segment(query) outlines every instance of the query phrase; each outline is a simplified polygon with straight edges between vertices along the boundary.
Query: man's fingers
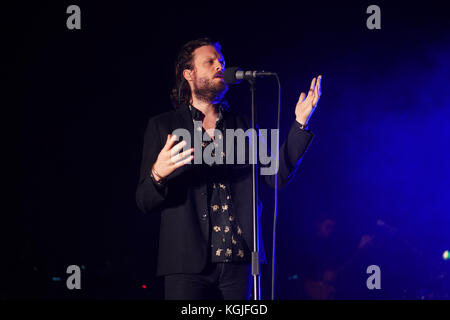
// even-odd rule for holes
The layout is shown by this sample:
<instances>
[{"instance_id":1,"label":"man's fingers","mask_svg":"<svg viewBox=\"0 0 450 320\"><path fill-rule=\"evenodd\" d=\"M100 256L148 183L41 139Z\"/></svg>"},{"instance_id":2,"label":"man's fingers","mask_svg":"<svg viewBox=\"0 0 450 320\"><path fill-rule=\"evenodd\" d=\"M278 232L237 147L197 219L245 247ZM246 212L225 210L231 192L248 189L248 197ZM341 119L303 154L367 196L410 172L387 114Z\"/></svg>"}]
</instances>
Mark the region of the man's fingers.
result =
<instances>
[{"instance_id":1,"label":"man's fingers","mask_svg":"<svg viewBox=\"0 0 450 320\"><path fill-rule=\"evenodd\" d=\"M321 83L322 77L320 74L319 77L318 76L317 81L315 89L315 92L319 97L321 93Z\"/></svg>"},{"instance_id":2,"label":"man's fingers","mask_svg":"<svg viewBox=\"0 0 450 320\"><path fill-rule=\"evenodd\" d=\"M314 100L318 99L318 95L319 81L319 77L318 77L315 85L314 92Z\"/></svg>"},{"instance_id":3,"label":"man's fingers","mask_svg":"<svg viewBox=\"0 0 450 320\"><path fill-rule=\"evenodd\" d=\"M164 148L166 151L170 150L177 139L177 136L175 135L170 135L169 133L169 137L168 140L167 140L165 145Z\"/></svg>"},{"instance_id":4,"label":"man's fingers","mask_svg":"<svg viewBox=\"0 0 450 320\"><path fill-rule=\"evenodd\" d=\"M171 161L176 164L176 163L192 153L194 149L192 148L189 149L183 152L177 154L171 157Z\"/></svg>"},{"instance_id":5,"label":"man's fingers","mask_svg":"<svg viewBox=\"0 0 450 320\"><path fill-rule=\"evenodd\" d=\"M310 89L314 89L315 87L316 82L316 78L314 77L312 80L310 87Z\"/></svg>"},{"instance_id":6,"label":"man's fingers","mask_svg":"<svg viewBox=\"0 0 450 320\"><path fill-rule=\"evenodd\" d=\"M318 76L316 86L314 92L313 106L317 106L316 105L320 97L321 93L321 88L320 88L322 76L320 74L319 77Z\"/></svg>"},{"instance_id":7,"label":"man's fingers","mask_svg":"<svg viewBox=\"0 0 450 320\"><path fill-rule=\"evenodd\" d=\"M174 167L176 169L182 166L191 162L191 161L194 157L194 155L192 155L187 158L183 160L176 163Z\"/></svg>"},{"instance_id":8,"label":"man's fingers","mask_svg":"<svg viewBox=\"0 0 450 320\"><path fill-rule=\"evenodd\" d=\"M320 96L321 93L321 85L322 75L320 75L319 77L318 86L318 90Z\"/></svg>"},{"instance_id":9,"label":"man's fingers","mask_svg":"<svg viewBox=\"0 0 450 320\"><path fill-rule=\"evenodd\" d=\"M179 152L187 143L186 140L184 140L180 142L173 146L171 150L170 151L170 155L173 156Z\"/></svg>"},{"instance_id":10,"label":"man's fingers","mask_svg":"<svg viewBox=\"0 0 450 320\"><path fill-rule=\"evenodd\" d=\"M314 91L316 84L316 78L313 78L311 84L310 89L308 95L313 94L314 92Z\"/></svg>"},{"instance_id":11,"label":"man's fingers","mask_svg":"<svg viewBox=\"0 0 450 320\"><path fill-rule=\"evenodd\" d=\"M299 99L299 101L297 102L302 103L303 102L306 96L307 95L303 92L301 92Z\"/></svg>"}]
</instances>

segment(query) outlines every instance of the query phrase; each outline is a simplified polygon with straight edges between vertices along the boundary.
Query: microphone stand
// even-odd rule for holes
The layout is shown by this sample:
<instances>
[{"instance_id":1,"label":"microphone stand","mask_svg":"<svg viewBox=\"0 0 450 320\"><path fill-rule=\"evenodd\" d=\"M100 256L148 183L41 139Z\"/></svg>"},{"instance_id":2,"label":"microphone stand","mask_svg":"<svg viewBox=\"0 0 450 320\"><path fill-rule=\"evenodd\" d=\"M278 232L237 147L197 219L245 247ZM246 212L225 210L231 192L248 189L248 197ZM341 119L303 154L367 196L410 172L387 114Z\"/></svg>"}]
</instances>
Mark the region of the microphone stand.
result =
<instances>
[{"instance_id":1,"label":"microphone stand","mask_svg":"<svg viewBox=\"0 0 450 320\"><path fill-rule=\"evenodd\" d=\"M252 149L251 151L254 158L252 164L252 182L253 196L252 200L253 204L253 240L252 263L253 289L253 296L254 300L261 300L260 283L260 272L259 249L259 235L258 212L258 203L257 205L258 197L258 141L259 131L256 127L256 119L255 96L255 79L247 79L250 84L251 98L251 115Z\"/></svg>"}]
</instances>

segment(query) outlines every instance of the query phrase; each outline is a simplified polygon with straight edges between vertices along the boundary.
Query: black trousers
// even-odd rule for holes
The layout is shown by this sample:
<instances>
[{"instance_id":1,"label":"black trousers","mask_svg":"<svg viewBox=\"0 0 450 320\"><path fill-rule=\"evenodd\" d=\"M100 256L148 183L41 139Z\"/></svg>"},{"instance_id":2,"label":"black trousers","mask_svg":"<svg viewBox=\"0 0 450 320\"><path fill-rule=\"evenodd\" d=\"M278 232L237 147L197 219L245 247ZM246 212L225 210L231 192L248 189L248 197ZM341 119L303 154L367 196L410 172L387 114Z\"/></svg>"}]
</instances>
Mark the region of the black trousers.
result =
<instances>
[{"instance_id":1,"label":"black trousers","mask_svg":"<svg viewBox=\"0 0 450 320\"><path fill-rule=\"evenodd\" d=\"M165 291L165 300L249 300L252 287L251 263L231 262L225 262L223 263L210 263L202 273L198 274L177 274L167 275L164 277Z\"/></svg>"}]
</instances>

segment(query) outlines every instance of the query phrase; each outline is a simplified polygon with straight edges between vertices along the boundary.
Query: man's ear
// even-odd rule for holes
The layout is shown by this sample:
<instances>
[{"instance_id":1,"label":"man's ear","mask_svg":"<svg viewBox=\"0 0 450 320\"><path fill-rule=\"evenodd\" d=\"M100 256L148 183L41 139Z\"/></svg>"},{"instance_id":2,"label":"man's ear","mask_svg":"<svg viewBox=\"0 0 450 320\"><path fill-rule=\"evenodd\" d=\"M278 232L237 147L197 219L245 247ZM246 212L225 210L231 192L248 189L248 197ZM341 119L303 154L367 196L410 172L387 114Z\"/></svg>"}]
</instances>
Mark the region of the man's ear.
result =
<instances>
[{"instance_id":1,"label":"man's ear","mask_svg":"<svg viewBox=\"0 0 450 320\"><path fill-rule=\"evenodd\" d=\"M193 70L185 69L183 71L183 75L186 80L188 81L192 81L192 74Z\"/></svg>"}]
</instances>

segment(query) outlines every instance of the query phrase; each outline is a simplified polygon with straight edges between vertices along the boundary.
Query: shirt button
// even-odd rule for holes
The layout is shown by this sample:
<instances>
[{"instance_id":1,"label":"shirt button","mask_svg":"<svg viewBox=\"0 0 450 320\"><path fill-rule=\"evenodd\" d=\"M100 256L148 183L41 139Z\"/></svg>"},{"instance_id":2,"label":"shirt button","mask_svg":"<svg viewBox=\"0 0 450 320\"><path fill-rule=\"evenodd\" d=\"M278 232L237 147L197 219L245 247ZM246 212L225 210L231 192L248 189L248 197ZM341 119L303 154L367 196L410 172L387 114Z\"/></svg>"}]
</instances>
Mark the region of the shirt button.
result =
<instances>
[{"instance_id":1,"label":"shirt button","mask_svg":"<svg viewBox=\"0 0 450 320\"><path fill-rule=\"evenodd\" d=\"M207 219L207 214L205 213L203 213L201 217L202 217L203 220Z\"/></svg>"}]
</instances>

